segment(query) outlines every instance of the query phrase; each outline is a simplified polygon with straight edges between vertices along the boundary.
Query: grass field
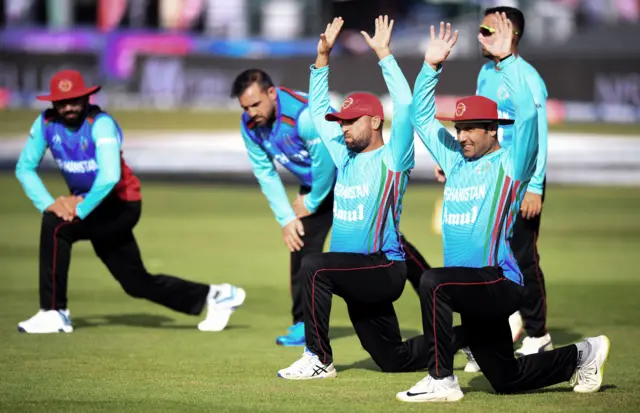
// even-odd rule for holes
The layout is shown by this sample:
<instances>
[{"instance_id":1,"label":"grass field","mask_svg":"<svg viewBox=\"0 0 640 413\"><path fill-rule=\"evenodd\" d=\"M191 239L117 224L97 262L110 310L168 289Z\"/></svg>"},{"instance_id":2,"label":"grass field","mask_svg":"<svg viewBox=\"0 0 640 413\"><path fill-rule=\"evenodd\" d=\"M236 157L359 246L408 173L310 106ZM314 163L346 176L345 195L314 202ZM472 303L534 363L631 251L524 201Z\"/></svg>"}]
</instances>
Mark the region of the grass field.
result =
<instances>
[{"instance_id":1,"label":"grass field","mask_svg":"<svg viewBox=\"0 0 640 413\"><path fill-rule=\"evenodd\" d=\"M238 129L240 112L236 111L217 111L213 112L197 111L119 111L106 108L118 121L125 132L146 131L151 130L155 131L206 130L234 130ZM636 137L640 138L640 126L636 124L578 124L566 124L550 125L550 131L561 132L569 132ZM27 110L7 110L0 112L0 138L26 136L32 123L40 112Z\"/></svg>"},{"instance_id":2,"label":"grass field","mask_svg":"<svg viewBox=\"0 0 640 413\"><path fill-rule=\"evenodd\" d=\"M127 297L85 243L74 246L69 288L70 306L76 330L73 334L36 336L16 333L16 323L33 315L37 309L37 264L38 216L12 177L0 175L0 263L2 282L0 293L0 412L316 412L320 411L377 412L619 412L640 412L640 358L636 349L640 338L640 279L632 262L640 249L640 191L614 188L601 189L549 186L539 247L548 287L548 323L556 345L569 344L589 335L608 334L613 344L602 393L582 396L561 385L543 391L511 396L495 396L481 374L462 373L463 356L456 357L456 370L467 397L455 405L406 405L394 400L395 392L409 388L426 373L381 374L355 338L342 299L335 298L331 333L339 377L334 381L290 382L275 378L277 370L292 363L301 353L301 348L278 348L273 341L289 325L288 260L278 227L257 187L245 187L144 183L144 215L136 231L148 268L210 283L231 282L247 289L247 301L233 316L227 330L219 333L200 333L195 327L200 318L181 315L152 304ZM442 264L440 238L430 232L431 209L442 188L410 185L405 202L402 229L434 265ZM419 333L421 324L417 297L409 285L396 307L406 337ZM64 191L58 178L45 181L54 195Z\"/></svg>"}]
</instances>

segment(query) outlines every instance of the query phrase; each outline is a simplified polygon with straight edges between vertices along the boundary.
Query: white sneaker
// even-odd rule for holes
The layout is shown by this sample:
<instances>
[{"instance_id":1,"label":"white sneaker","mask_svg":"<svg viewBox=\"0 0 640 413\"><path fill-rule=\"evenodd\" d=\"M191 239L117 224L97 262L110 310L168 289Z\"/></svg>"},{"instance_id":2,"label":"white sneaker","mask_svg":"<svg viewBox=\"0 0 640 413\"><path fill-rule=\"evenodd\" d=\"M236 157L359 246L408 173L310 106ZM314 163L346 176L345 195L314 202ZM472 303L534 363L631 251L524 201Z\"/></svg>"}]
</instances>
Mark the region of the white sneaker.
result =
<instances>
[{"instance_id":1,"label":"white sneaker","mask_svg":"<svg viewBox=\"0 0 640 413\"><path fill-rule=\"evenodd\" d=\"M200 331L222 331L227 325L231 315L244 301L246 297L246 292L241 288L233 286L229 284L224 284L220 285L211 285L210 291L207 300L207 314L205 319L197 325Z\"/></svg>"},{"instance_id":2,"label":"white sneaker","mask_svg":"<svg viewBox=\"0 0 640 413\"><path fill-rule=\"evenodd\" d=\"M337 376L337 372L333 364L334 363L326 364L322 363L317 356L311 352L305 347L302 357L287 368L278 371L277 375L282 378L292 380L302 380L315 379L334 378Z\"/></svg>"},{"instance_id":3,"label":"white sneaker","mask_svg":"<svg viewBox=\"0 0 640 413\"><path fill-rule=\"evenodd\" d=\"M43 310L41 309L33 316L27 320L20 322L17 327L19 332L36 334L55 333L61 333L59 332L69 333L73 332L73 328L71 324L70 314L69 310Z\"/></svg>"},{"instance_id":4,"label":"white sneaker","mask_svg":"<svg viewBox=\"0 0 640 413\"><path fill-rule=\"evenodd\" d=\"M606 336L602 335L597 337L584 339L584 342L576 344L578 348L578 362L576 371L570 382L574 387L574 391L580 393L591 393L599 391L603 381L604 365L608 358L610 350L610 339Z\"/></svg>"},{"instance_id":5,"label":"white sneaker","mask_svg":"<svg viewBox=\"0 0 640 413\"><path fill-rule=\"evenodd\" d=\"M435 379L428 375L407 391L397 393L396 398L401 401L406 402L453 402L461 399L465 396L459 385L458 378L454 375L441 379Z\"/></svg>"},{"instance_id":6,"label":"white sneaker","mask_svg":"<svg viewBox=\"0 0 640 413\"><path fill-rule=\"evenodd\" d=\"M519 311L514 312L509 318L509 322L511 330L512 336L512 341L515 343L523 332L524 324L523 320Z\"/></svg>"},{"instance_id":7,"label":"white sneaker","mask_svg":"<svg viewBox=\"0 0 640 413\"><path fill-rule=\"evenodd\" d=\"M553 347L550 335L547 333L546 335L537 338L533 337L526 337L523 341L522 347L515 352L515 356L524 356L532 354L541 353L545 351L553 350Z\"/></svg>"},{"instance_id":8,"label":"white sneaker","mask_svg":"<svg viewBox=\"0 0 640 413\"><path fill-rule=\"evenodd\" d=\"M472 353L468 347L466 347L461 349L464 353L467 359L467 363L465 366L464 371L470 373L474 373L482 371L480 367L477 363Z\"/></svg>"}]
</instances>

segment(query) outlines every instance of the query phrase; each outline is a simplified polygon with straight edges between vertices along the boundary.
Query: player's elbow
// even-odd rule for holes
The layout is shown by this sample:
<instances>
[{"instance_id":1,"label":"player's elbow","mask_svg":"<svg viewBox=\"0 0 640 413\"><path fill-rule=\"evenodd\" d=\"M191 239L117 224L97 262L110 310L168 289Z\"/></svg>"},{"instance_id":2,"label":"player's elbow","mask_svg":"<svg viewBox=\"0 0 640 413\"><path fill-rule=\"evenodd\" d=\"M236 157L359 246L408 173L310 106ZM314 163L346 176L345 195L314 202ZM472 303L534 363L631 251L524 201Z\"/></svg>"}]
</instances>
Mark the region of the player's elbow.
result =
<instances>
[{"instance_id":1,"label":"player's elbow","mask_svg":"<svg viewBox=\"0 0 640 413\"><path fill-rule=\"evenodd\" d=\"M30 167L24 163L19 161L16 166L15 169L14 174L16 178L19 182L23 182L30 173L34 173L36 168Z\"/></svg>"},{"instance_id":2,"label":"player's elbow","mask_svg":"<svg viewBox=\"0 0 640 413\"><path fill-rule=\"evenodd\" d=\"M538 113L537 109L533 101L524 105L521 105L520 112L516 114L516 119L520 118L524 122L533 124L537 124L538 120Z\"/></svg>"}]
</instances>

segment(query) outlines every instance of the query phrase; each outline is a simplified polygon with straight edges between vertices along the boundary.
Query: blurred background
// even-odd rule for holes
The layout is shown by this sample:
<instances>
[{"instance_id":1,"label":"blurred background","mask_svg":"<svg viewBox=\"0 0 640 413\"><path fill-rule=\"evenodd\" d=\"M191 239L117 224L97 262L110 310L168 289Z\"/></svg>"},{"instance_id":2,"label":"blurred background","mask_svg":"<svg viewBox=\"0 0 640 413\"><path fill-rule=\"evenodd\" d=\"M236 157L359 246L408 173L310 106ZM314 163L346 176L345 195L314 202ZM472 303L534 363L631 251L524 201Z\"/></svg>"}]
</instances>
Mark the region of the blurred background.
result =
<instances>
[{"instance_id":1,"label":"blurred background","mask_svg":"<svg viewBox=\"0 0 640 413\"><path fill-rule=\"evenodd\" d=\"M2 57L0 64L0 117L4 139L0 161L13 162L37 110L47 107L33 97L47 90L52 73L64 68L80 69L88 82L104 85L94 101L116 115L127 133L127 144L139 143L126 152L131 164L141 171L157 172L161 170L211 172L248 172L248 162L239 141L239 109L237 101L229 97L231 81L239 72L250 67L260 67L269 72L276 83L306 92L308 85L308 68L314 59L318 35L333 16L341 15L347 21L332 63L331 88L333 101L337 106L346 94L360 89L380 94L389 114L392 106L375 58L364 42L359 30L373 31L373 18L386 13L396 20L392 50L412 85L418 72L427 43L428 27L442 20L450 21L461 35L438 85L438 112L450 112L458 97L474 93L478 71L483 62L475 36L485 8L498 5L518 6L526 15L526 27L520 53L541 73L549 92L547 111L551 132L549 160L549 181L640 183L640 142L628 137L640 137L640 0L0 0L0 11ZM429 180L430 157L419 158L415 176ZM143 144L136 138L151 136L163 144ZM193 154L195 145L215 147ZM171 145L171 150L161 151L162 145Z\"/></svg>"},{"instance_id":2,"label":"blurred background","mask_svg":"<svg viewBox=\"0 0 640 413\"><path fill-rule=\"evenodd\" d=\"M330 87L335 106L350 92L366 89L381 96L389 119L393 109L375 56L367 48L358 31L373 33L375 16L386 13L396 20L392 49L411 86L420 69L430 25L447 19L461 34L437 86L437 110L449 114L459 96L475 94L477 74L484 62L475 38L486 6L505 5L521 7L527 20L520 53L540 72L548 88L547 110L549 125L547 179L539 249L546 281L548 326L556 348L590 335L607 334L615 344L603 394L585 398L558 391L501 398L486 393L490 385L479 375L460 374L462 386L476 388L462 408L474 412L531 412L531 399L541 402L541 411L640 411L638 343L640 339L640 281L634 259L640 249L640 0L0 0L0 304L0 366L0 412L183 412L238 411L309 412L333 399L336 411L402 411L391 394L423 376L380 375L354 335L343 300L334 299L331 333L343 385L318 385L323 390L310 392L272 380L276 371L299 356L299 348L275 349L274 340L290 323L289 257L279 227L253 176L239 130L241 108L229 95L232 79L250 66L266 69L278 84L306 92L319 34L333 16L342 15L347 23L331 62ZM88 83L104 86L94 101L114 116L124 130L124 158L142 181L144 213L135 231L148 270L209 283L230 282L247 289L247 301L232 319L229 331L211 336L194 329L199 320L127 296L86 242L74 244L69 286L70 307L76 330L70 337L26 337L15 332L15 325L37 311L39 216L12 173L37 113L47 107L34 96L48 93L50 77L66 67L80 70ZM418 138L416 142L416 164L403 204L401 230L433 266L443 265L438 202L444 189L433 181L433 161ZM405 338L422 332L419 303L409 286L395 306ZM53 197L68 191L49 153L39 171ZM288 195L293 201L298 187L289 184ZM464 366L464 356L457 356L456 368ZM282 173L283 181L292 183L289 173Z\"/></svg>"}]
</instances>

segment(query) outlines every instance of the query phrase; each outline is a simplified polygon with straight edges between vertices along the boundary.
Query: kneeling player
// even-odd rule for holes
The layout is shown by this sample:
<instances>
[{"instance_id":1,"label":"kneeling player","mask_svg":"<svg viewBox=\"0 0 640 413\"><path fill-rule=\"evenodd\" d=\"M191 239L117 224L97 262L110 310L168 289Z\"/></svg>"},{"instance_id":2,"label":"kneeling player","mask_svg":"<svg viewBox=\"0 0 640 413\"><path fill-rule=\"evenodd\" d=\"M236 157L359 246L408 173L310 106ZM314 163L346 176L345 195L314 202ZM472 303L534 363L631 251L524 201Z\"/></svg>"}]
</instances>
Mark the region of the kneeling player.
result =
<instances>
[{"instance_id":1,"label":"kneeling player","mask_svg":"<svg viewBox=\"0 0 640 413\"><path fill-rule=\"evenodd\" d=\"M607 336L588 338L583 342L542 353L514 358L509 316L521 305L523 277L510 247L514 217L518 212L528 182L535 171L537 148L537 111L520 62L511 52L513 28L504 14L494 17L496 32L491 42L483 40L483 46L501 61L498 65L515 108L514 140L511 147L506 150L500 147L497 138L498 125L514 121L498 118L497 103L485 97L473 96L458 100L453 120L457 133L457 141L435 118L435 88L442 66L457 38L457 32L452 35L448 24L446 32L441 22L440 37L436 38L433 26L424 64L415 85L413 123L421 139L447 177L446 187L450 191L464 191L469 196L444 198L443 210L444 268L429 270L422 276L420 289L423 325L427 343L428 375L409 390L397 394L398 400L410 402L456 401L462 398L463 394L453 370L454 349L452 345L453 312L459 312L465 338L480 368L497 393L512 393L538 389L570 380L574 376L575 392L594 392L599 390L603 380L602 369L608 357L610 345Z\"/></svg>"},{"instance_id":2,"label":"kneeling player","mask_svg":"<svg viewBox=\"0 0 640 413\"><path fill-rule=\"evenodd\" d=\"M277 373L282 378L296 380L336 377L337 373L333 364L333 356L328 335L332 296L336 294L345 300L352 323L363 347L383 371L414 371L426 367L426 355L421 336L403 343L393 304L402 294L408 273L399 231L402 201L410 171L414 166L413 129L410 122L411 90L389 49L389 43L393 22L379 16L376 22L376 32L374 38L364 37L376 53L393 102L394 113L390 141L385 145L382 138L383 110L380 99L368 93L355 93L347 97L339 113L330 113L328 89L329 54L342 25L342 18L336 18L321 36L315 65L311 68L310 91L310 109L316 127L338 170L335 196L333 229L330 252L304 257L301 274L305 279L305 321L306 349L300 359Z\"/></svg>"}]
</instances>

